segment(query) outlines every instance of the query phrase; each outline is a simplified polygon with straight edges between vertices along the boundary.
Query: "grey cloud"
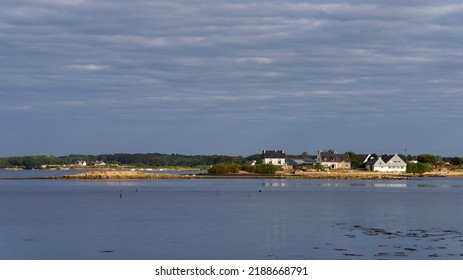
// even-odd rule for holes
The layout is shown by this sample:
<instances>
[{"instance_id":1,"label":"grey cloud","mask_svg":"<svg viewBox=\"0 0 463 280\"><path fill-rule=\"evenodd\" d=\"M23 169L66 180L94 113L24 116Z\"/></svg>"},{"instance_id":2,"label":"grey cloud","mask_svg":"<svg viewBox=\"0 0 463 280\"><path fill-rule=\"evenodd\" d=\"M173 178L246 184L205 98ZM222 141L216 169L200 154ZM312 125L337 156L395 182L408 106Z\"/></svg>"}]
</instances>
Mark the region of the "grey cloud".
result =
<instances>
[{"instance_id":1,"label":"grey cloud","mask_svg":"<svg viewBox=\"0 0 463 280\"><path fill-rule=\"evenodd\" d=\"M463 6L453 1L324 1L213 1L207 0L185 1L85 1L72 0L12 1L0 2L0 64L2 108L13 108L0 113L4 117L30 118L34 114L47 111L47 119L60 118L72 122L84 132L85 120L97 119L114 128L126 119L136 133L135 126L146 135L148 128L133 123L146 124L145 119L157 119L184 130L194 121L201 122L206 137L211 135L206 128L208 124L225 134L228 128L240 132L239 123L247 120L257 128L252 136L258 141L275 130L287 133L307 126L301 139L328 124L335 129L356 133L373 128L375 123L387 126L398 125L397 131L407 131L407 123L426 122L431 128L439 117L453 123L460 119L458 106L462 105L461 76L463 33L461 13ZM157 131L168 131L173 138L176 134L163 124ZM224 141L224 150L215 152L227 153L233 145ZM234 151L245 153L251 152L239 144ZM192 147L192 153L200 149L199 139ZM447 113L442 117L436 110L430 110L434 106ZM364 148L353 143L351 149ZM252 133L249 124L244 131ZM220 121L228 125L220 128Z\"/></svg>"}]
</instances>

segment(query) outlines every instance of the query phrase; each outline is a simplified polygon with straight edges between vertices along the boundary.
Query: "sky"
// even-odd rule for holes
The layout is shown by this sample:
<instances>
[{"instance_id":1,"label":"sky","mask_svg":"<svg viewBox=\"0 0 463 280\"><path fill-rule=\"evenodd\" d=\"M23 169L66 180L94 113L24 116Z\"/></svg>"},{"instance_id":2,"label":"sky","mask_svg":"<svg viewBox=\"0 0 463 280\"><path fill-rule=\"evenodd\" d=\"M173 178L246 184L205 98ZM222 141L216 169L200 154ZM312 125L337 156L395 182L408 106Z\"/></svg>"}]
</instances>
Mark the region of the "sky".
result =
<instances>
[{"instance_id":1,"label":"sky","mask_svg":"<svg viewBox=\"0 0 463 280\"><path fill-rule=\"evenodd\" d=\"M259 153L264 149L284 149L288 154L315 153L322 149L334 149L339 152L420 154L428 153L446 156L463 156L463 1L440 0L355 0L311 1L251 0L245 1L203 0L1 0L0 5L0 156L124 153L155 153L247 155Z\"/></svg>"}]
</instances>

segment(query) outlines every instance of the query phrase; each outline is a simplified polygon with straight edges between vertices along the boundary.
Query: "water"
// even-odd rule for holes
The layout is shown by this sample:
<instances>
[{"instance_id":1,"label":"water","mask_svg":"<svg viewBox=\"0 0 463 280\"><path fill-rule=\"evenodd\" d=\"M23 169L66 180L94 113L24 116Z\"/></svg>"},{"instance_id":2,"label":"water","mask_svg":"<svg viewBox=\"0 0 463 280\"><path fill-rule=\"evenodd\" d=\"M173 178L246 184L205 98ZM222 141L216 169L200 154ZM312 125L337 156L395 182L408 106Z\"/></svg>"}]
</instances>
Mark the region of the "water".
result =
<instances>
[{"instance_id":1,"label":"water","mask_svg":"<svg viewBox=\"0 0 463 280\"><path fill-rule=\"evenodd\" d=\"M87 172L89 171L87 170L0 170L0 178L41 178L58 176L71 175Z\"/></svg>"},{"instance_id":2,"label":"water","mask_svg":"<svg viewBox=\"0 0 463 280\"><path fill-rule=\"evenodd\" d=\"M0 259L236 259L463 259L463 179L436 179L397 181L272 180L260 179L211 179L110 181L78 180L0 180Z\"/></svg>"}]
</instances>

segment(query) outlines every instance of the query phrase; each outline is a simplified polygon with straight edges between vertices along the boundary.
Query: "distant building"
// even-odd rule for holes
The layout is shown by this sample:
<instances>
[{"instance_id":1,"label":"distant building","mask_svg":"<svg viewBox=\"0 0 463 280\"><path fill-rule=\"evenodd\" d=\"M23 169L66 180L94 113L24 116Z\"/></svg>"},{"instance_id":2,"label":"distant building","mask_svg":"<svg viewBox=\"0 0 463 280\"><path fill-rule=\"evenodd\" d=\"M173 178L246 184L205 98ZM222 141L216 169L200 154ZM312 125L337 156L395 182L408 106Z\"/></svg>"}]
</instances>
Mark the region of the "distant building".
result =
<instances>
[{"instance_id":1,"label":"distant building","mask_svg":"<svg viewBox=\"0 0 463 280\"><path fill-rule=\"evenodd\" d=\"M328 151L318 151L317 158L317 163L319 163L325 167L327 167L333 169L350 169L351 167L351 161L348 154L340 154L338 153L334 150L330 150Z\"/></svg>"},{"instance_id":2,"label":"distant building","mask_svg":"<svg viewBox=\"0 0 463 280\"><path fill-rule=\"evenodd\" d=\"M95 164L95 166L106 166L106 163L103 161L96 161Z\"/></svg>"},{"instance_id":3,"label":"distant building","mask_svg":"<svg viewBox=\"0 0 463 280\"><path fill-rule=\"evenodd\" d=\"M275 165L281 167L285 167L286 165L286 158L285 151L283 150L263 150L262 153L262 163L265 164L270 164Z\"/></svg>"},{"instance_id":4,"label":"distant building","mask_svg":"<svg viewBox=\"0 0 463 280\"><path fill-rule=\"evenodd\" d=\"M79 160L74 164L78 166L85 167L87 165L86 161Z\"/></svg>"},{"instance_id":5,"label":"distant building","mask_svg":"<svg viewBox=\"0 0 463 280\"><path fill-rule=\"evenodd\" d=\"M372 159L367 162L366 167L367 169L371 171L384 172L405 172L406 170L407 163L401 158L396 154L392 155L389 155L380 157L376 159Z\"/></svg>"}]
</instances>

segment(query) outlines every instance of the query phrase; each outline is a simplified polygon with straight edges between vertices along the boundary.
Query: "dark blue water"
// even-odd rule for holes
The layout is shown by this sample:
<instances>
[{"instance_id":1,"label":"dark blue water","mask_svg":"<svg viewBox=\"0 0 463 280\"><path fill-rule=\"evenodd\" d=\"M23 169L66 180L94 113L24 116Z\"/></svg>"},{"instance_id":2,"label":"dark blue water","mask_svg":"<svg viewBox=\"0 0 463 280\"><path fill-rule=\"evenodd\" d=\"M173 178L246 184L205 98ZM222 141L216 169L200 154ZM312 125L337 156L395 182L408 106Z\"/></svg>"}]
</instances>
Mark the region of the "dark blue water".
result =
<instances>
[{"instance_id":1,"label":"dark blue water","mask_svg":"<svg viewBox=\"0 0 463 280\"><path fill-rule=\"evenodd\" d=\"M463 259L463 179L439 179L399 181L364 181L221 179L108 181L78 180L0 180L0 259L383 259Z\"/></svg>"}]
</instances>

